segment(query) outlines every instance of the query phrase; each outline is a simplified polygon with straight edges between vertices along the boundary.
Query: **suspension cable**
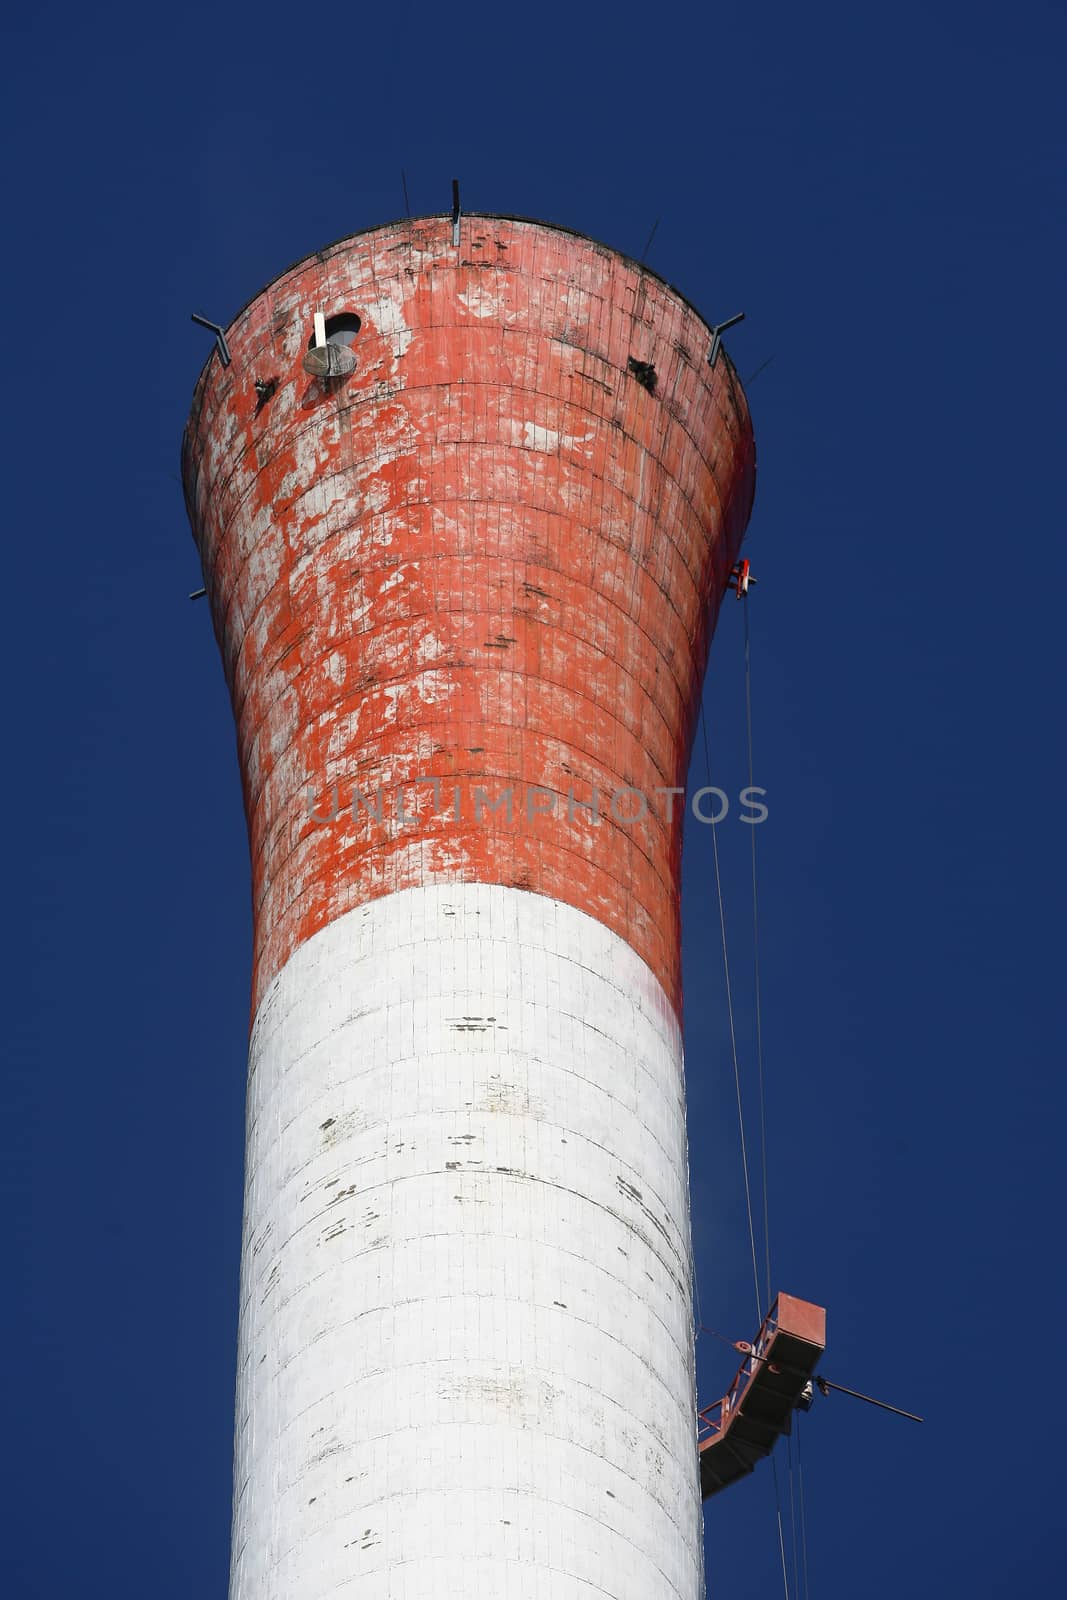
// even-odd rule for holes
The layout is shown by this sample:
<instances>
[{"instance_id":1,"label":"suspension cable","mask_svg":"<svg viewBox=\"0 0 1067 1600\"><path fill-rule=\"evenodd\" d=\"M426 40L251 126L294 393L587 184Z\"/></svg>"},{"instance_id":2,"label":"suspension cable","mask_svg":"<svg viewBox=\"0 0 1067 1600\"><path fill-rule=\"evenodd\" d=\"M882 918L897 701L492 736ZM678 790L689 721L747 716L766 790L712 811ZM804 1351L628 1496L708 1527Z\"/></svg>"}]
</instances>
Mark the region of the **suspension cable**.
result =
<instances>
[{"instance_id":1,"label":"suspension cable","mask_svg":"<svg viewBox=\"0 0 1067 1600\"><path fill-rule=\"evenodd\" d=\"M756 824L750 827L753 934L754 938L754 988L760 1130L760 1152L767 1305L771 1304L772 1286L765 1092L761 1002L761 979L757 877ZM751 680L751 657L748 597L746 593L743 604L746 726L749 788L754 788L754 755Z\"/></svg>"},{"instance_id":2,"label":"suspension cable","mask_svg":"<svg viewBox=\"0 0 1067 1600\"><path fill-rule=\"evenodd\" d=\"M754 823L750 829L755 1031L756 1038L764 1256L767 1305L772 1305L772 1286L765 1080L763 1054L756 828ZM749 790L754 789L754 751L751 676L751 646L748 597L746 592L743 603L744 641L745 708ZM791 1438L788 1444L788 1475L794 1596L799 1596L797 1521L793 1473ZM789 1584L783 1528L780 1489L776 1465L772 1458L776 1511L785 1598L789 1600Z\"/></svg>"},{"instance_id":3,"label":"suspension cable","mask_svg":"<svg viewBox=\"0 0 1067 1600\"><path fill-rule=\"evenodd\" d=\"M735 1087L757 1322L762 1322L760 1278L756 1246L754 1218L727 941L724 900L716 828L712 825L712 843ZM751 863L754 953L755 1004L764 1246L767 1303L770 1307L772 1296L764 1070L763 1061L756 846L754 826L751 835ZM749 786L754 788L754 762L752 723L750 641L747 596L744 611L745 690ZM771 1457L779 1551L785 1600L791 1600L780 1488L776 1460ZM799 1600L796 1515L790 1451L790 1497L794 1578L794 1600ZM710 748L703 700L700 709L707 785L711 786ZM698 1312L698 1331L714 1332L703 1328Z\"/></svg>"},{"instance_id":4,"label":"suspension cable","mask_svg":"<svg viewBox=\"0 0 1067 1600\"><path fill-rule=\"evenodd\" d=\"M771 1460L773 1475L780 1556L785 1600L790 1600L790 1592L781 1507L781 1500L776 1461L772 1453Z\"/></svg>"},{"instance_id":5,"label":"suspension cable","mask_svg":"<svg viewBox=\"0 0 1067 1600\"><path fill-rule=\"evenodd\" d=\"M713 854L723 957L730 1037L737 1105L750 1246L756 1306L757 1324L762 1322L761 1298L748 1158L735 1027L724 908L716 825L712 824ZM711 787L710 749L704 707L701 701L700 714L708 786Z\"/></svg>"},{"instance_id":6,"label":"suspension cable","mask_svg":"<svg viewBox=\"0 0 1067 1600\"><path fill-rule=\"evenodd\" d=\"M790 1433L787 1437L787 1455L791 1533L791 1546L793 1585L794 1594L800 1597L799 1554L797 1514L797 1499L795 1491L792 1435Z\"/></svg>"},{"instance_id":7,"label":"suspension cable","mask_svg":"<svg viewBox=\"0 0 1067 1600\"><path fill-rule=\"evenodd\" d=\"M809 1584L806 1521L801 1445L801 1420L800 1413L796 1412L797 1469L799 1500L803 1586L803 1600L809 1600Z\"/></svg>"}]
</instances>

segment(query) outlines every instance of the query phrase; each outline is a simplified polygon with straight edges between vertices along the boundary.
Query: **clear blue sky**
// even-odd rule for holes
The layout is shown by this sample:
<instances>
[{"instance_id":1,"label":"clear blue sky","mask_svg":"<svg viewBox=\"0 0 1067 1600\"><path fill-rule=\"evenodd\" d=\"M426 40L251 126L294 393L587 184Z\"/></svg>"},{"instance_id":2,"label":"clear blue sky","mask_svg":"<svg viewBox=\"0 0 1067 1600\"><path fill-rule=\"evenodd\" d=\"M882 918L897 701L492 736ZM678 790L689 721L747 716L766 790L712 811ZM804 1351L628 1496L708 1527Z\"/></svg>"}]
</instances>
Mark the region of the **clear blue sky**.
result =
<instances>
[{"instance_id":1,"label":"clear blue sky","mask_svg":"<svg viewBox=\"0 0 1067 1600\"><path fill-rule=\"evenodd\" d=\"M41 7L8 24L3 154L6 170L5 601L10 1059L2 1123L5 1313L0 1326L5 1456L0 1588L12 1600L188 1600L226 1592L250 929L246 848L229 710L206 610L184 599L200 578L177 483L179 435L208 338L188 322L193 309L223 321L296 256L402 212L401 167L416 211L445 210L454 173L468 205L565 222L636 255L659 218L649 261L714 319L748 311L728 343L743 377L774 357L751 387L761 472L748 548L760 580L752 606L756 771L772 810L759 836L772 1229L776 1282L830 1307L828 1375L926 1414L922 1429L837 1397L819 1403L803 1434L812 1597L1017 1596L1056 1587L1062 1404L1044 1347L1062 1317L1062 696L1064 352L1063 6L1031 3L634 6L240 7ZM686 844L686 971L694 1220L704 1321L735 1337L751 1334L753 1314L708 829L693 828ZM707 1507L709 1594L725 1600L782 1593L767 1469ZM717 776L733 792L744 778L741 608L725 608L706 692ZM746 1090L754 1069L747 831L729 819L720 833ZM731 1353L701 1342L702 1399L722 1393Z\"/></svg>"}]
</instances>

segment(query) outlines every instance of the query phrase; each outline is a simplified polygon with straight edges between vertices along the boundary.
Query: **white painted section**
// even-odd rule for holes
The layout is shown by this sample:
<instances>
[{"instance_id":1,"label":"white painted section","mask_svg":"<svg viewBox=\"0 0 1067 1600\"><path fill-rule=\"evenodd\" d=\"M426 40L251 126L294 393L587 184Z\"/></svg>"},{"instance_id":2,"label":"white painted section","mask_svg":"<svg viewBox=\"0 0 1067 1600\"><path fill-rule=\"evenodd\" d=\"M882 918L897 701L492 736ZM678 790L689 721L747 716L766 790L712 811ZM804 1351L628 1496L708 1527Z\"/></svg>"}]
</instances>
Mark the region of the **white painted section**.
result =
<instances>
[{"instance_id":1,"label":"white painted section","mask_svg":"<svg viewBox=\"0 0 1067 1600\"><path fill-rule=\"evenodd\" d=\"M479 283L475 283L465 291L458 292L455 300L477 319L492 318L506 325L515 321L515 314L507 305L505 295L496 293Z\"/></svg>"},{"instance_id":2,"label":"white painted section","mask_svg":"<svg viewBox=\"0 0 1067 1600\"><path fill-rule=\"evenodd\" d=\"M524 447L536 451L548 453L556 453L562 448L572 451L593 443L596 436L594 430L581 435L569 435L537 425L530 421L525 421L522 425L522 443Z\"/></svg>"},{"instance_id":3,"label":"white painted section","mask_svg":"<svg viewBox=\"0 0 1067 1600\"><path fill-rule=\"evenodd\" d=\"M652 972L623 940L583 913L527 891L471 884L409 889L347 913L300 947L267 992L255 1020L251 1049L237 1418L232 1600L697 1600L702 1592L701 1519L696 1458L687 1165L680 1036L671 1008Z\"/></svg>"}]
</instances>

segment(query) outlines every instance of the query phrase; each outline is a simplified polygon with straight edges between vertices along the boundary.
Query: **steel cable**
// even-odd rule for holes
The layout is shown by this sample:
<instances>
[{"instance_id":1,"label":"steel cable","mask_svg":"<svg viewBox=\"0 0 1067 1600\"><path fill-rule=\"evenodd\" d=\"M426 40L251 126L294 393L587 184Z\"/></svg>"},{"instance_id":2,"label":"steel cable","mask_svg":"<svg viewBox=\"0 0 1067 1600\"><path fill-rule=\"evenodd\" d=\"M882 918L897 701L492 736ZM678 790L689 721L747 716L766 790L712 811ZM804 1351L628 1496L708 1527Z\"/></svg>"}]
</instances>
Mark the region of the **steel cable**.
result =
<instances>
[{"instance_id":1,"label":"steel cable","mask_svg":"<svg viewBox=\"0 0 1067 1600\"><path fill-rule=\"evenodd\" d=\"M760 1150L767 1305L771 1305L772 1295L771 1249L769 1223L769 1203L764 1066L762 1035L761 978L757 876L756 823L750 826L753 933L754 939L754 988L760 1130ZM743 603L744 621L745 699L749 790L754 789L754 762L751 675L751 660L748 599L747 594Z\"/></svg>"},{"instance_id":2,"label":"steel cable","mask_svg":"<svg viewBox=\"0 0 1067 1600\"><path fill-rule=\"evenodd\" d=\"M756 1307L757 1325L762 1322L761 1299L751 1192L751 1187L735 1026L723 896L716 827L712 824L713 857L719 914L731 1048L735 1085L752 1266ZM701 703L700 717L702 729L708 787L711 787L710 747L704 710Z\"/></svg>"}]
</instances>

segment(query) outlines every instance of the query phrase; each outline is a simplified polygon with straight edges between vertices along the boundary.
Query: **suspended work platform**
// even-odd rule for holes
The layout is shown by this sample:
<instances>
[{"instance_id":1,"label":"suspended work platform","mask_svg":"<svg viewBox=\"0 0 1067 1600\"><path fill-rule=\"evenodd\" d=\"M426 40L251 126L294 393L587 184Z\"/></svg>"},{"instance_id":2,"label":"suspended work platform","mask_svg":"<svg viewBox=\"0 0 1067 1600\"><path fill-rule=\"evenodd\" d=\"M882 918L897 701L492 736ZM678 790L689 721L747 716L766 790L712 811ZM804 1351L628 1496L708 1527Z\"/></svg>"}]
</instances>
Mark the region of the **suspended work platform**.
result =
<instances>
[{"instance_id":1,"label":"suspended work platform","mask_svg":"<svg viewBox=\"0 0 1067 1600\"><path fill-rule=\"evenodd\" d=\"M746 1355L725 1397L699 1413L699 1453L702 1499L706 1499L752 1471L758 1461L769 1455L778 1437L791 1431L793 1410L810 1407L813 1373L825 1349L826 1309L789 1295L779 1293L753 1344L738 1344Z\"/></svg>"}]
</instances>

